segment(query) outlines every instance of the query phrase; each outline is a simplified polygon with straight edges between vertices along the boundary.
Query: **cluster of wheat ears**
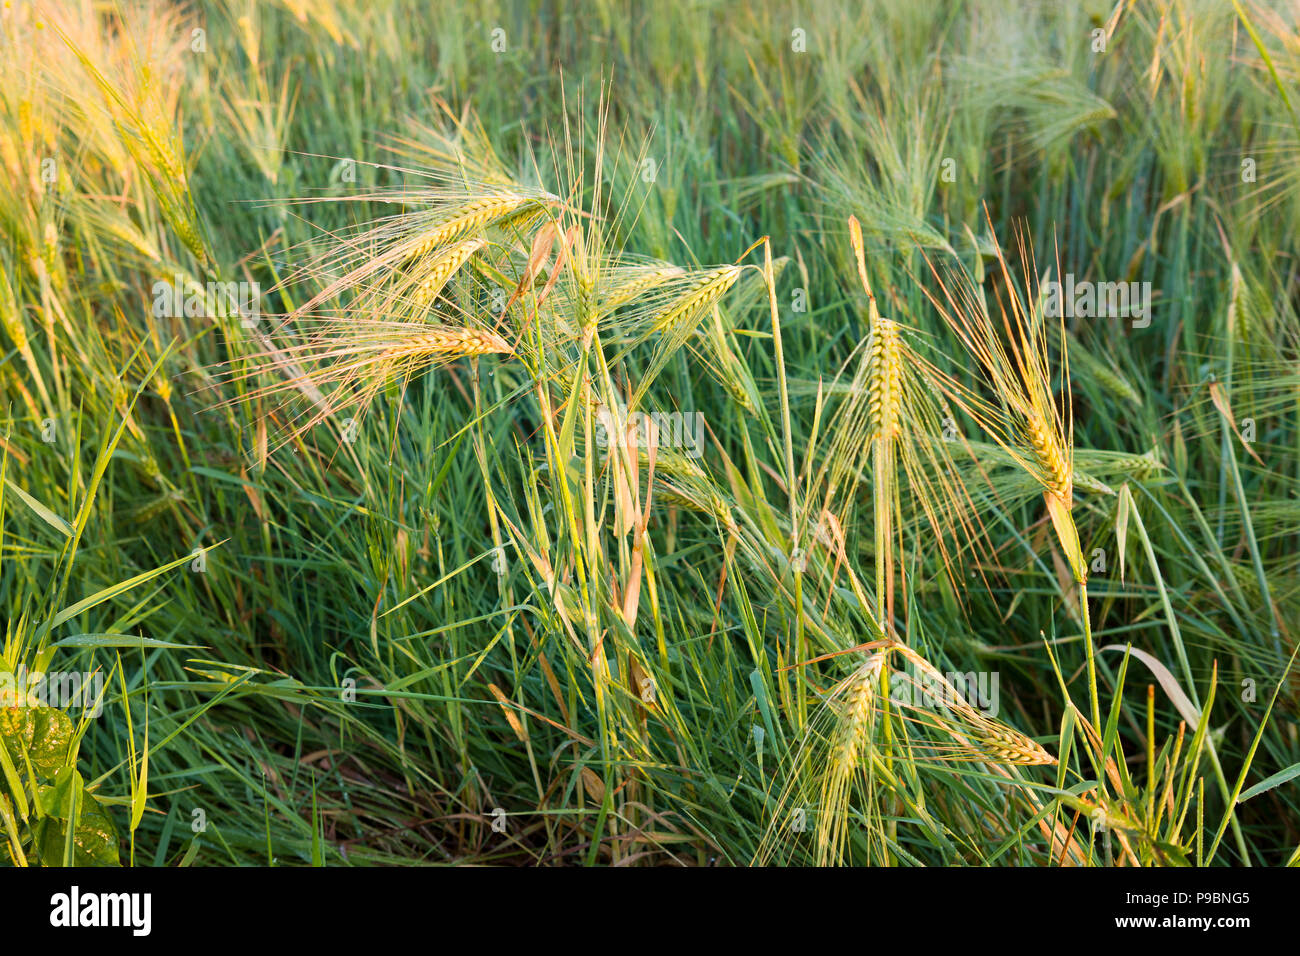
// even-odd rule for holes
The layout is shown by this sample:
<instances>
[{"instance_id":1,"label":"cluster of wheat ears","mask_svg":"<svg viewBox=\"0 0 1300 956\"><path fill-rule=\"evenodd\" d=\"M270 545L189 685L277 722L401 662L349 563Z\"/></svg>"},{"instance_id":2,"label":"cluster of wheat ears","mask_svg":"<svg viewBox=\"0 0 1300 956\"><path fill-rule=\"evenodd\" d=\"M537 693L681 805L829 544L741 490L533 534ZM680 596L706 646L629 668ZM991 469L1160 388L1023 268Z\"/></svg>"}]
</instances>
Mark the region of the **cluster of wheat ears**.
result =
<instances>
[{"instance_id":1,"label":"cluster of wheat ears","mask_svg":"<svg viewBox=\"0 0 1300 956\"><path fill-rule=\"evenodd\" d=\"M806 51L785 44L794 10L763 3L738 20L725 4L519 4L507 50L491 49L476 17L427 18L418 3L22 0L0 10L0 163L12 187L0 200L0 370L12 410L0 437L0 588L9 602L3 669L121 667L110 706L129 705L128 724L94 724L65 762L97 775L86 794L134 804L131 834L163 861L177 857L173 809L196 791L238 829L183 852L242 864L273 852L329 863L444 858L541 862L1165 863L1226 861L1298 861L1294 644L1286 626L1300 601L1295 274L1297 18L1254 1L1154 0L1097 12L1052 4L812 4ZM1060 316L1058 290L1074 272L1092 288L1142 286L1150 328L1085 309ZM233 316L212 288L255 285L258 315ZM11 848L16 859L46 842L28 825ZM156 744L145 763L125 727ZM1002 680L991 699L970 677Z\"/></svg>"},{"instance_id":2,"label":"cluster of wheat ears","mask_svg":"<svg viewBox=\"0 0 1300 956\"><path fill-rule=\"evenodd\" d=\"M582 488L581 471L614 474L620 506L613 533L635 530L638 552L654 506L696 511L717 523L721 547L760 563L772 560L759 525L774 519L788 543L786 559L797 603L814 554L833 579L843 573L859 606L872 608L860 646L832 648L820 658L848 671L823 694L812 714L802 696L792 704L806 731L778 805L818 804L817 853L827 863L843 854L852 788L895 784L896 760L979 762L1011 781L1017 766L1056 765L1057 759L1033 739L971 705L910 643L894 598L906 558L903 529L919 521L929 528L947 573L955 575L983 537L974 486L985 465L1013 463L1036 485L1077 591L1087 654L1090 735L1101 726L1092 636L1088 624L1085 565L1072 515L1076 482L1068 397L1052 394L1053 362L1066 363L1065 332L1045 318L1032 291L1018 292L1017 276L1034 276L1022 235L1019 271L996 249L1000 307L991 313L981 286L960 268L935 266L931 303L967 351L945 362L979 369L979 388L961 384L932 353L921 354L908 327L883 315L871 286L860 224L850 216L846 233L862 288L866 336L824 388L839 401L828 415L826 452L785 515L753 514L699 461L644 435L593 453L586 462L549 461ZM622 255L611 247L622 208L610 212L599 182L581 209L577 183L566 197L518 182L490 158L465 151L476 131L461 118L410 172L420 185L356 196L357 202L401 206L397 215L369 222L302 266L285 285L308 280L318 290L219 371L228 379L257 384L241 393L277 437L262 453L363 414L371 400L431 366L463 359L519 363L526 373L514 397L533 394L541 415L623 435L662 363L687 343L709 358L709 367L744 408L753 409L764 397L736 353L717 307L727 294L767 294L779 367L781 342L775 282L784 260L773 260L767 239L756 242L736 264L696 269ZM602 639L585 598L582 562L559 568L503 511L493 515L494 538L510 537L547 584L564 626L600 675ZM847 506L858 486L870 488L875 588L863 584L846 558L845 539L857 530ZM945 708L898 703L889 690L920 676L949 691ZM611 585L628 627L635 626L640 567ZM955 408L980 425L987 441L942 434ZM793 667L813 663L808 623L799 615ZM1039 826L1063 858L1071 848L1062 825L1043 821ZM784 818L776 813L759 858L766 858L782 837ZM635 351L650 358L633 368L623 361ZM758 247L763 264L739 264ZM1030 794L1022 797L1041 818L1042 805ZM794 474L787 416L787 456ZM788 417L784 378L780 404Z\"/></svg>"}]
</instances>

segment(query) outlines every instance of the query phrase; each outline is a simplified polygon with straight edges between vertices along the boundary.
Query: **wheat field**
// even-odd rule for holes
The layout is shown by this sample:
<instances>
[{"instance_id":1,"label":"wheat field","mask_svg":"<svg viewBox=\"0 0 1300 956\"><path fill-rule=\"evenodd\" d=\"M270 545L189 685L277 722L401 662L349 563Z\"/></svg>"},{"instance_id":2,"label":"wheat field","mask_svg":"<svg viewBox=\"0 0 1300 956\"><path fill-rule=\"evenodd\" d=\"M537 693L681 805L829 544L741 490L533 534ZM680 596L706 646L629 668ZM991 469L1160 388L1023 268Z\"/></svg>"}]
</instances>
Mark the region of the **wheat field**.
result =
<instances>
[{"instance_id":1,"label":"wheat field","mask_svg":"<svg viewBox=\"0 0 1300 956\"><path fill-rule=\"evenodd\" d=\"M0 609L0 831L11 866L764 865L1117 867L1300 864L1300 297L1300 3L1257 0L738 2L444 3L435 14L415 0L11 0L0 10L0 219Z\"/></svg>"}]
</instances>

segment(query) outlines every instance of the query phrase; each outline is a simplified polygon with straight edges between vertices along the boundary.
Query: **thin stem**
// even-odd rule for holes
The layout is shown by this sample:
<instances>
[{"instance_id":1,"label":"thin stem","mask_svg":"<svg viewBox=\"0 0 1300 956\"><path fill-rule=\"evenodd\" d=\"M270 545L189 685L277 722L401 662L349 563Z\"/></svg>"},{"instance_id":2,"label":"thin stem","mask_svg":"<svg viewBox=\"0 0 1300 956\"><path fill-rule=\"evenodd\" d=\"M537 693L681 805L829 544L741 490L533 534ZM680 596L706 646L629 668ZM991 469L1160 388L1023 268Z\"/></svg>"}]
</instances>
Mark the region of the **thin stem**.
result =
<instances>
[{"instance_id":1,"label":"thin stem","mask_svg":"<svg viewBox=\"0 0 1300 956\"><path fill-rule=\"evenodd\" d=\"M1084 627L1090 704L1091 708L1091 718L1095 729L1100 733L1102 727L1100 716L1099 698L1097 684L1094 641L1091 628L1086 583L1079 581L1079 589L1080 611Z\"/></svg>"}]
</instances>

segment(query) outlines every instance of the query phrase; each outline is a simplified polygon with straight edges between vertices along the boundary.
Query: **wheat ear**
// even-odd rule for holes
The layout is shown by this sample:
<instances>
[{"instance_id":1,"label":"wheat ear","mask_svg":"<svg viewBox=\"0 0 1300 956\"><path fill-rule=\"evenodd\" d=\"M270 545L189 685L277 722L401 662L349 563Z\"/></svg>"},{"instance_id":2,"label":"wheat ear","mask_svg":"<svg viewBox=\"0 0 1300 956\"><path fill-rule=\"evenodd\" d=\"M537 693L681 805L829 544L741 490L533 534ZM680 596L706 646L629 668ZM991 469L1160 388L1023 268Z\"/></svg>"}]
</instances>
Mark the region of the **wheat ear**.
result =
<instances>
[{"instance_id":1,"label":"wheat ear","mask_svg":"<svg viewBox=\"0 0 1300 956\"><path fill-rule=\"evenodd\" d=\"M430 267L428 272L419 283L412 298L416 309L422 309L437 297L450 279L465 263L469 258L486 246L487 241L479 236L456 244L438 257Z\"/></svg>"},{"instance_id":2,"label":"wheat ear","mask_svg":"<svg viewBox=\"0 0 1300 956\"><path fill-rule=\"evenodd\" d=\"M543 201L511 193L484 196L464 202L453 215L434 225L411 240L406 259L417 259L448 243L506 219L528 207L535 207Z\"/></svg>"},{"instance_id":3,"label":"wheat ear","mask_svg":"<svg viewBox=\"0 0 1300 956\"><path fill-rule=\"evenodd\" d=\"M903 367L902 346L897 324L881 316L866 273L862 232L855 216L848 220L852 248L869 307L869 334L867 352L868 437L872 448L876 588L878 620L882 633L892 632L893 612L893 508L895 485L895 444L901 433Z\"/></svg>"},{"instance_id":4,"label":"wheat ear","mask_svg":"<svg viewBox=\"0 0 1300 956\"><path fill-rule=\"evenodd\" d=\"M611 310L626 304L639 296L683 275L685 270L677 266L650 266L627 270L626 277L611 288L604 298L603 307Z\"/></svg>"},{"instance_id":5,"label":"wheat ear","mask_svg":"<svg viewBox=\"0 0 1300 956\"><path fill-rule=\"evenodd\" d=\"M653 317L652 326L655 331L671 328L688 319L692 318L715 303L735 284L741 273L741 268L737 266L723 266L700 273L685 291L667 308Z\"/></svg>"},{"instance_id":6,"label":"wheat ear","mask_svg":"<svg viewBox=\"0 0 1300 956\"><path fill-rule=\"evenodd\" d=\"M816 827L816 840L819 866L837 862L842 854L848 823L848 807L852 782L861 765L866 764L869 787L872 741L877 723L879 680L885 657L882 653L875 653L841 684L836 695L842 699L839 717L832 740L827 770L822 786L822 805Z\"/></svg>"},{"instance_id":7,"label":"wheat ear","mask_svg":"<svg viewBox=\"0 0 1300 956\"><path fill-rule=\"evenodd\" d=\"M414 331L381 354L380 361L430 358L443 359L490 354L513 354L513 349L499 336L486 330L449 327L435 327L425 330Z\"/></svg>"}]
</instances>

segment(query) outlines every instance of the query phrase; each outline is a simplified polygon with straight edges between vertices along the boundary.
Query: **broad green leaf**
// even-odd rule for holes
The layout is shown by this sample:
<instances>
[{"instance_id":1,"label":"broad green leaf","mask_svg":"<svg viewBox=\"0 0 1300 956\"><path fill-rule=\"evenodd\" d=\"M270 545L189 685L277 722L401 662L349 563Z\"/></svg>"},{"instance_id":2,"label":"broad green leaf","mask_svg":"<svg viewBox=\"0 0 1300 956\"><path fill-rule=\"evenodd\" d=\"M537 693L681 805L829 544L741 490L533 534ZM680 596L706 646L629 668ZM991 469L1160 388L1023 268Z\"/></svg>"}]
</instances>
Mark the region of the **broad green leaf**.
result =
<instances>
[{"instance_id":1,"label":"broad green leaf","mask_svg":"<svg viewBox=\"0 0 1300 956\"><path fill-rule=\"evenodd\" d=\"M67 763L69 747L74 733L73 723L65 713L54 708L43 707L0 708L0 738L15 766L21 766L22 754L26 753L34 770L42 776L53 778Z\"/></svg>"},{"instance_id":2,"label":"broad green leaf","mask_svg":"<svg viewBox=\"0 0 1300 956\"><path fill-rule=\"evenodd\" d=\"M85 790L83 780L74 768L64 768L53 785L42 787L42 802L47 804L51 815L38 824L36 833L40 859L45 866L62 865L69 861L76 866L120 866L120 860L116 828L107 812L93 796ZM74 815L76 819L75 829L69 830L70 820Z\"/></svg>"}]
</instances>

